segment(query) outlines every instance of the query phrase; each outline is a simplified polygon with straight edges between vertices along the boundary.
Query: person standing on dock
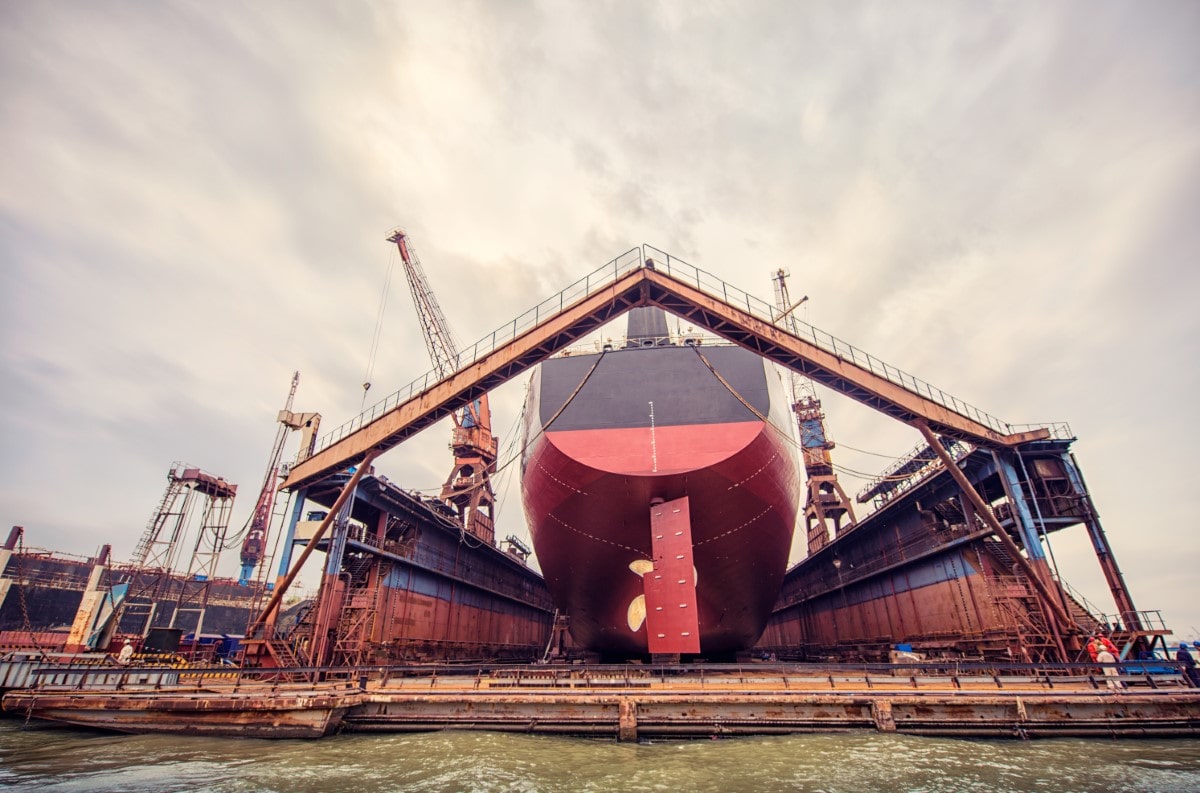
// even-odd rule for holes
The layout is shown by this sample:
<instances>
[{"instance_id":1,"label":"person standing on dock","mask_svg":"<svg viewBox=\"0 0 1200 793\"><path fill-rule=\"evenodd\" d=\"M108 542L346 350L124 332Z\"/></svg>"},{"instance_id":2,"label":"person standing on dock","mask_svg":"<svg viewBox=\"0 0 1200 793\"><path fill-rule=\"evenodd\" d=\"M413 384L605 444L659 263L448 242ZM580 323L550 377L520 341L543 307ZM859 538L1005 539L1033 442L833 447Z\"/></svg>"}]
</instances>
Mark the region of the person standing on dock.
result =
<instances>
[{"instance_id":1,"label":"person standing on dock","mask_svg":"<svg viewBox=\"0 0 1200 793\"><path fill-rule=\"evenodd\" d=\"M1176 654L1175 660L1181 667L1190 685L1196 687L1200 687L1200 673L1197 669L1197 663L1190 653L1186 644L1181 643Z\"/></svg>"},{"instance_id":2,"label":"person standing on dock","mask_svg":"<svg viewBox=\"0 0 1200 793\"><path fill-rule=\"evenodd\" d=\"M1105 650L1106 650L1116 658L1120 655L1117 648L1107 635L1102 633L1097 637Z\"/></svg>"},{"instance_id":3,"label":"person standing on dock","mask_svg":"<svg viewBox=\"0 0 1200 793\"><path fill-rule=\"evenodd\" d=\"M1095 662L1103 665L1102 670L1106 678L1107 687L1111 690L1119 690L1125 687L1123 682L1119 680L1119 670L1115 665L1117 661L1115 645L1106 637L1097 633L1088 645L1089 654Z\"/></svg>"}]
</instances>

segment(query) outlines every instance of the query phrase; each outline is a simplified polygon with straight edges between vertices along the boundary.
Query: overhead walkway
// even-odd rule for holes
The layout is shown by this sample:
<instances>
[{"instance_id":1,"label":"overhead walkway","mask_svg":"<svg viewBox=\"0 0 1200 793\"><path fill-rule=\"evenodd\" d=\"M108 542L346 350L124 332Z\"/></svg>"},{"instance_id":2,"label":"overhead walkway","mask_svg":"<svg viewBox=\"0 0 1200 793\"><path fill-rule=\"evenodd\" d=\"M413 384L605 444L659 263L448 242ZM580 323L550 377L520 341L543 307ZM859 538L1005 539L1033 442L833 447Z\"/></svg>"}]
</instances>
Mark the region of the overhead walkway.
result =
<instances>
[{"instance_id":1,"label":"overhead walkway","mask_svg":"<svg viewBox=\"0 0 1200 793\"><path fill-rule=\"evenodd\" d=\"M295 490L361 461L370 453L380 454L522 373L633 308L655 305L885 414L916 427L923 424L939 435L989 447L1006 447L1049 437L1047 429L1010 425L804 322L783 322L780 309L651 246L639 246L614 259L461 352L451 375L440 379L431 371L317 441L314 453L293 465L282 487Z\"/></svg>"}]
</instances>

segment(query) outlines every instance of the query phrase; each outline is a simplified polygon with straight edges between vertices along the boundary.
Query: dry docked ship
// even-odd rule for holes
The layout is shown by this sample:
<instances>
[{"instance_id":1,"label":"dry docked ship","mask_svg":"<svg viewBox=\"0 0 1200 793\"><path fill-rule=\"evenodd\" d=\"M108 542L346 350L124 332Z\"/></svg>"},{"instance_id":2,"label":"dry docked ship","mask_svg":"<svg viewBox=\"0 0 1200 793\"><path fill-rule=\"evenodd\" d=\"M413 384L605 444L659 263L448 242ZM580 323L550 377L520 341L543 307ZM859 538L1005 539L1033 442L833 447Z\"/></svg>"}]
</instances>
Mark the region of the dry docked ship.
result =
<instances>
[{"instance_id":1,"label":"dry docked ship","mask_svg":"<svg viewBox=\"0 0 1200 793\"><path fill-rule=\"evenodd\" d=\"M582 647L609 656L649 654L728 654L751 646L760 637L781 586L793 534L800 490L798 467L786 428L791 423L780 378L760 356L736 346L701 346L698 339L675 344L669 336L665 314L655 307L632 310L624 346L546 360L534 374L526 405L522 486L523 500L538 560L555 602L569 614L571 635Z\"/></svg>"}]
</instances>

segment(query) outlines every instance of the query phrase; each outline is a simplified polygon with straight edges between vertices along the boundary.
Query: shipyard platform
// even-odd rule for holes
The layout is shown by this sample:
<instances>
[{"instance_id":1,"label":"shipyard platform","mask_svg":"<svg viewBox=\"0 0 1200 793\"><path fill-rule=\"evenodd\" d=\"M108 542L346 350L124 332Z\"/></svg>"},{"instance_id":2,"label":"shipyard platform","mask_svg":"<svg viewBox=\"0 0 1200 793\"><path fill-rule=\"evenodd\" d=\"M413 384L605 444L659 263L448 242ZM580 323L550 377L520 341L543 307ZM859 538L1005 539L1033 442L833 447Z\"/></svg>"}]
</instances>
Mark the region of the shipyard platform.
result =
<instances>
[{"instance_id":1,"label":"shipyard platform","mask_svg":"<svg viewBox=\"0 0 1200 793\"><path fill-rule=\"evenodd\" d=\"M1079 665L974 667L864 665L746 664L690 666L605 665L601 666L545 665L467 669L460 666L221 671L207 670L46 667L35 671L33 685L5 694L3 711L20 717L130 733L166 732L276 738L319 737L339 731L407 732L449 729L568 734L631 741L649 738L685 738L869 730L936 736L1035 738L1055 736L1200 736L1200 692L1174 669L1122 664L1117 677L1104 677L1096 667Z\"/></svg>"}]
</instances>

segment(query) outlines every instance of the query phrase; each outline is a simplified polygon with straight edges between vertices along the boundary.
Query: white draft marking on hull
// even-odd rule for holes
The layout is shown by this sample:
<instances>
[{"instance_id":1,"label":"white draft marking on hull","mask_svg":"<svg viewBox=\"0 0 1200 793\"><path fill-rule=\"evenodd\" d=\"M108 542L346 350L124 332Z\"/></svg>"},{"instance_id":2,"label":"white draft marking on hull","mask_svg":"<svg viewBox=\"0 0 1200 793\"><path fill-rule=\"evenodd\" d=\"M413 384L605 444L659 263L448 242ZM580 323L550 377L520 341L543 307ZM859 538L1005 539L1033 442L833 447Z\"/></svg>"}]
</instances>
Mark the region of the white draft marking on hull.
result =
<instances>
[{"instance_id":1,"label":"white draft marking on hull","mask_svg":"<svg viewBox=\"0 0 1200 793\"><path fill-rule=\"evenodd\" d=\"M656 430L655 428L654 405L654 401L649 401L650 439L652 462L652 471L657 472Z\"/></svg>"}]
</instances>

